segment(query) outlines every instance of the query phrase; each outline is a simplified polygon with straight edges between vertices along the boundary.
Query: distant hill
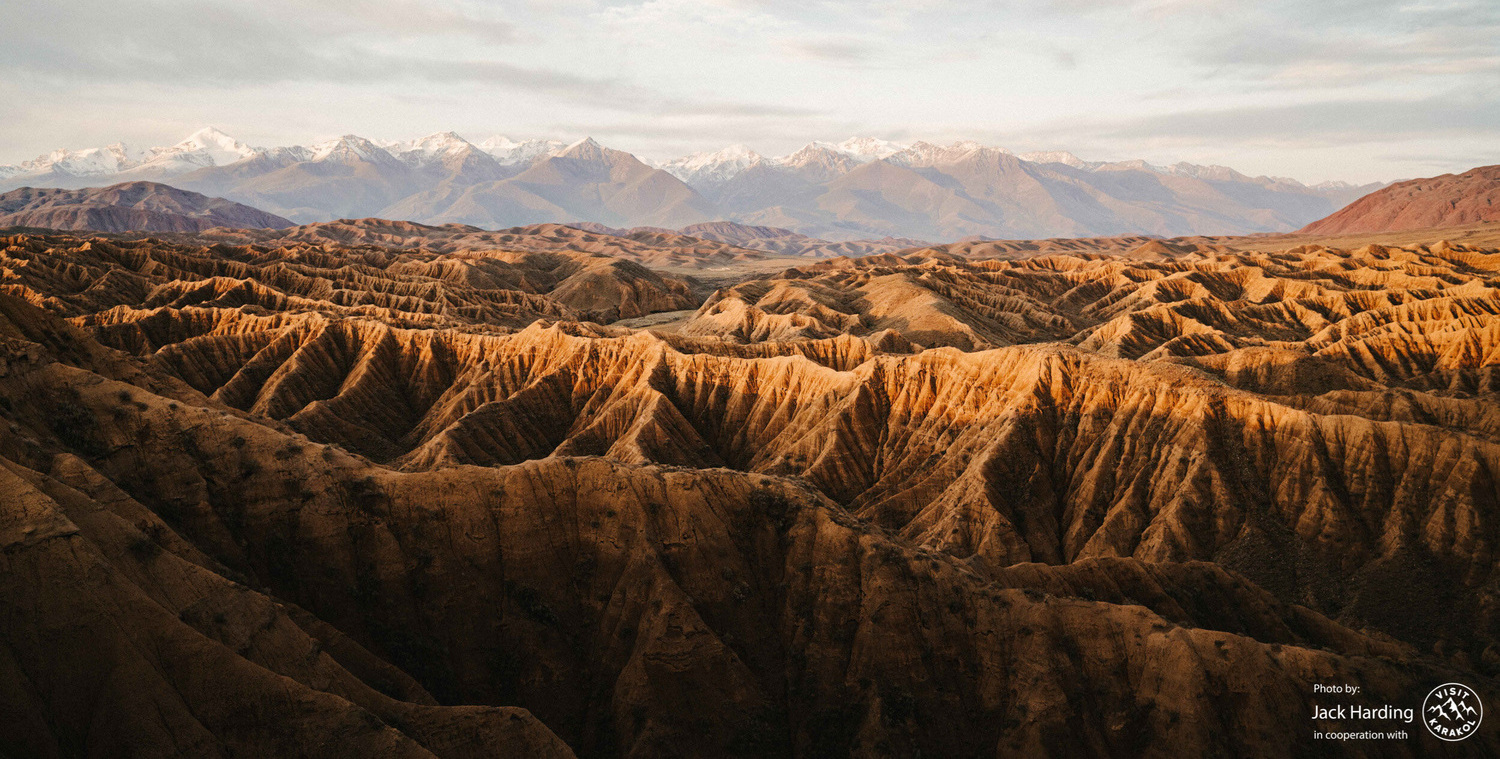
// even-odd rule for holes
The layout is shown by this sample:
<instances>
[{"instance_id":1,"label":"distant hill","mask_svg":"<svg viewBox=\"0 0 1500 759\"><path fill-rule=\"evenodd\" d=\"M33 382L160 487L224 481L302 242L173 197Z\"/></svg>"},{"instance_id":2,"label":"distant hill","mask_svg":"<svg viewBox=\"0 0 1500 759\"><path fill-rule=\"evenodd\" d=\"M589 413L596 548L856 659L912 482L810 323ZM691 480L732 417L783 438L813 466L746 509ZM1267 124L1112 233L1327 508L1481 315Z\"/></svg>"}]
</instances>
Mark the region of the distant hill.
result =
<instances>
[{"instance_id":1,"label":"distant hill","mask_svg":"<svg viewBox=\"0 0 1500 759\"><path fill-rule=\"evenodd\" d=\"M1500 221L1500 164L1475 168L1466 172L1400 182L1368 194L1328 217L1305 226L1300 232L1323 234L1367 233L1468 225L1480 222Z\"/></svg>"},{"instance_id":2,"label":"distant hill","mask_svg":"<svg viewBox=\"0 0 1500 759\"><path fill-rule=\"evenodd\" d=\"M203 231L215 227L261 228L283 228L293 226L289 220L246 205L146 181L134 181L106 187L71 190L27 187L0 194L0 227L21 226L65 230L90 230L104 232L126 232L130 231L187 233Z\"/></svg>"},{"instance_id":3,"label":"distant hill","mask_svg":"<svg viewBox=\"0 0 1500 759\"><path fill-rule=\"evenodd\" d=\"M749 225L728 221L714 221L692 224L676 229L648 226L617 228L592 222L576 222L569 225L581 229L639 240L663 233L688 236L707 241L714 241L776 255L824 258L840 256L860 256L892 252L905 249L929 247L932 243L917 239L889 237L874 239L831 241L801 234L785 228Z\"/></svg>"},{"instance_id":4,"label":"distant hill","mask_svg":"<svg viewBox=\"0 0 1500 759\"><path fill-rule=\"evenodd\" d=\"M497 250L514 252L585 253L622 258L653 267L703 269L766 259L764 252L680 234L664 229L630 235L594 224L587 229L557 224L540 224L496 230L457 224L436 226L366 217L309 224L275 230L213 229L198 235L197 239L231 243L368 245L442 253Z\"/></svg>"}]
</instances>

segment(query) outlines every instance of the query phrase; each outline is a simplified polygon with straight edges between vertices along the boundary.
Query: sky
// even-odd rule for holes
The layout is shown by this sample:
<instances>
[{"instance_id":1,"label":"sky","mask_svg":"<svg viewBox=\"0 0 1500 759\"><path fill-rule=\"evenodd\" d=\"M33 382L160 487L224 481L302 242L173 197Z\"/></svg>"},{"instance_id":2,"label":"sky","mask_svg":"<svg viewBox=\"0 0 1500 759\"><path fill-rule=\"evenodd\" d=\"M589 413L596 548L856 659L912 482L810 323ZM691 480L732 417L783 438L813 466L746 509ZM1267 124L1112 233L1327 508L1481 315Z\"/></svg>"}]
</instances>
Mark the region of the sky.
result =
<instances>
[{"instance_id":1,"label":"sky","mask_svg":"<svg viewBox=\"0 0 1500 759\"><path fill-rule=\"evenodd\" d=\"M407 139L450 129L476 142L492 135L570 140L587 137L656 160L741 142L766 155L786 154L809 142L867 135L899 141L971 139L1017 151L1068 150L1086 159L1221 164L1255 175L1360 182L1427 176L1500 162L1500 3L1495 0L1284 0L925 0L857 3L828 0L519 0L515 2L382 0L216 2L212 0L6 0L0 19L0 164L19 162L60 147L171 144L210 124L256 146L303 144L349 132L376 139Z\"/></svg>"}]
</instances>

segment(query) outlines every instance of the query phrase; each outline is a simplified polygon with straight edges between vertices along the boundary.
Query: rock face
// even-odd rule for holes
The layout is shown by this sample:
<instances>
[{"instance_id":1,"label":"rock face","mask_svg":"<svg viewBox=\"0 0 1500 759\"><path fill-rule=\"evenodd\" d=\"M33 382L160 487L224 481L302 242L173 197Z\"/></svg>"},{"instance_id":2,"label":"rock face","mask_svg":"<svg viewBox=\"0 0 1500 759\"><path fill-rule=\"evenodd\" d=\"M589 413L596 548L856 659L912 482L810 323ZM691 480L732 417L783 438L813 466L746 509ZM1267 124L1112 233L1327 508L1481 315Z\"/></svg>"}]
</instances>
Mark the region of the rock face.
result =
<instances>
[{"instance_id":1,"label":"rock face","mask_svg":"<svg viewBox=\"0 0 1500 759\"><path fill-rule=\"evenodd\" d=\"M100 188L73 190L22 188L0 194L0 227L18 226L65 230L89 230L103 232L198 232L215 227L280 228L292 226L292 222L249 206L151 182L137 181Z\"/></svg>"},{"instance_id":2,"label":"rock face","mask_svg":"<svg viewBox=\"0 0 1500 759\"><path fill-rule=\"evenodd\" d=\"M435 256L360 248L206 248L18 235L4 240L0 302L0 542L0 666L0 738L32 755L149 752L441 756L1461 756L1500 752L1493 731L1447 747L1422 735L1380 744L1313 740L1314 683L1358 684L1370 705L1416 706L1434 684L1464 681L1494 706L1500 657L1495 548L1500 520L1500 253L1452 245L1243 253L1175 250L975 261L935 252L815 264L721 290L678 332L639 331L559 319L537 309L581 310L606 286L530 262L542 254ZM535 297L502 309L502 291Z\"/></svg>"},{"instance_id":3,"label":"rock face","mask_svg":"<svg viewBox=\"0 0 1500 759\"><path fill-rule=\"evenodd\" d=\"M1500 222L1500 166L1483 166L1458 175L1451 174L1397 183L1368 194L1328 217L1312 223L1300 230L1304 233L1329 234L1367 233L1459 226L1483 222Z\"/></svg>"}]
</instances>

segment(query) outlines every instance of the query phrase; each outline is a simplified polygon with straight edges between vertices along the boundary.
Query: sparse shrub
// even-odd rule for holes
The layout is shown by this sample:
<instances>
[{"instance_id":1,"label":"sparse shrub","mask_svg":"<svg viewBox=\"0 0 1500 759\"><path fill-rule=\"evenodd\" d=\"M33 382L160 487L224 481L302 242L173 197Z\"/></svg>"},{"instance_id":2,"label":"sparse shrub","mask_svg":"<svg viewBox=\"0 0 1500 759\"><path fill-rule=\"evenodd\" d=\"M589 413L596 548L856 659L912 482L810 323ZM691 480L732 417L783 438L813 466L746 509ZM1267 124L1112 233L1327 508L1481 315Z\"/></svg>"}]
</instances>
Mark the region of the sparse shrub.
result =
<instances>
[{"instance_id":1,"label":"sparse shrub","mask_svg":"<svg viewBox=\"0 0 1500 759\"><path fill-rule=\"evenodd\" d=\"M155 558L161 554L162 549L156 542L145 536L136 536L128 543L128 548L137 560L144 562Z\"/></svg>"},{"instance_id":2,"label":"sparse shrub","mask_svg":"<svg viewBox=\"0 0 1500 759\"><path fill-rule=\"evenodd\" d=\"M851 747L860 727L862 706L849 700L839 706L816 711L807 720L805 730L810 739L808 757L846 757L850 755Z\"/></svg>"},{"instance_id":3,"label":"sparse shrub","mask_svg":"<svg viewBox=\"0 0 1500 759\"><path fill-rule=\"evenodd\" d=\"M909 722L916 714L916 699L907 691L900 688L893 688L882 692L882 716L887 723L899 725Z\"/></svg>"},{"instance_id":4,"label":"sparse shrub","mask_svg":"<svg viewBox=\"0 0 1500 759\"><path fill-rule=\"evenodd\" d=\"M559 620L555 612L545 602L540 592L529 586L509 581L506 584L508 593L519 609L529 617L539 623L551 626L557 624Z\"/></svg>"},{"instance_id":5,"label":"sparse shrub","mask_svg":"<svg viewBox=\"0 0 1500 759\"><path fill-rule=\"evenodd\" d=\"M386 494L382 491L373 476L367 476L357 480L352 481L346 484L346 491L349 501L359 510L369 514L382 515L385 506L388 501Z\"/></svg>"},{"instance_id":6,"label":"sparse shrub","mask_svg":"<svg viewBox=\"0 0 1500 759\"><path fill-rule=\"evenodd\" d=\"M81 405L81 400L74 390L69 398L61 399L55 406L50 420L53 431L64 445L83 456L96 458L108 454L108 448L100 441L97 431L97 422Z\"/></svg>"},{"instance_id":7,"label":"sparse shrub","mask_svg":"<svg viewBox=\"0 0 1500 759\"><path fill-rule=\"evenodd\" d=\"M778 533L786 533L795 521L794 506L783 496L779 493L768 489L758 489L751 492L748 499L748 503L753 511L764 518Z\"/></svg>"}]
</instances>

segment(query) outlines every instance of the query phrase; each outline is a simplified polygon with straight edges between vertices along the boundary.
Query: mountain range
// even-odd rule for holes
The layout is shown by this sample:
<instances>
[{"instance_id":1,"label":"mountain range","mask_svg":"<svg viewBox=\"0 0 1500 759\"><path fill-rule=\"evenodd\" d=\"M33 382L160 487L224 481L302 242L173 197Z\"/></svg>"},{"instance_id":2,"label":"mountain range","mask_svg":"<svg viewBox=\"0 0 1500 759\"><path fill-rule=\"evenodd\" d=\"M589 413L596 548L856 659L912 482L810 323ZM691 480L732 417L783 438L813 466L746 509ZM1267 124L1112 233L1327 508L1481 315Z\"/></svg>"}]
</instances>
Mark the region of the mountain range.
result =
<instances>
[{"instance_id":1,"label":"mountain range","mask_svg":"<svg viewBox=\"0 0 1500 759\"><path fill-rule=\"evenodd\" d=\"M493 229L543 222L589 222L618 227L648 226L674 228L719 220L782 229L835 242L887 237L932 240L1149 234L1167 236L1289 231L1326 216L1381 185L1330 183L1308 186L1291 179L1248 176L1227 167L1180 163L1163 167L1142 161L1090 162L1064 151L1020 154L974 142L901 144L867 137L836 143L814 142L784 157L765 157L742 145L654 164L587 138L573 143L496 137L474 144L449 131L406 142L378 142L350 135L308 146L256 148L209 127L172 146L137 150L121 144L78 151L60 150L17 165L0 166L0 190L26 186L72 188L146 179L247 204L299 223L372 216L431 224L459 223Z\"/></svg>"}]
</instances>

